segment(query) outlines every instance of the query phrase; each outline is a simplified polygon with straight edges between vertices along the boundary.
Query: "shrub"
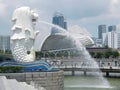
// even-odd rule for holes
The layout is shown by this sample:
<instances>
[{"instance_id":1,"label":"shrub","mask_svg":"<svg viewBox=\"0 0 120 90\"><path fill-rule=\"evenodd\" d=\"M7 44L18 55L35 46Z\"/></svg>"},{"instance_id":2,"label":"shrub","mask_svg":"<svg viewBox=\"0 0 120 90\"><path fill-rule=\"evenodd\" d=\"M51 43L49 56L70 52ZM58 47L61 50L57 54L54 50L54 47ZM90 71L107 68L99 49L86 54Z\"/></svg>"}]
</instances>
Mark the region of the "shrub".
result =
<instances>
[{"instance_id":1,"label":"shrub","mask_svg":"<svg viewBox=\"0 0 120 90\"><path fill-rule=\"evenodd\" d=\"M22 67L20 66L0 66L0 72L3 73L11 73L9 72L14 73L21 72L22 71Z\"/></svg>"}]
</instances>

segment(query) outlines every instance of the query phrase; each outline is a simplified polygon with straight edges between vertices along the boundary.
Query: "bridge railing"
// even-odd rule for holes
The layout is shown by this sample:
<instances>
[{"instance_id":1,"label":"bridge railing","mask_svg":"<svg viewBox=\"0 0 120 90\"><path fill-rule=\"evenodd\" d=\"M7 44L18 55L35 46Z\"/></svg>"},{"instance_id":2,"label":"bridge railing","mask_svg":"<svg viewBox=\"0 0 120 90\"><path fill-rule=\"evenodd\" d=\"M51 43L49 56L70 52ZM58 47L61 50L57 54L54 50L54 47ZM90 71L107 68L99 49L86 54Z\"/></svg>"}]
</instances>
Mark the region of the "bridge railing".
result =
<instances>
[{"instance_id":1,"label":"bridge railing","mask_svg":"<svg viewBox=\"0 0 120 90\"><path fill-rule=\"evenodd\" d=\"M120 68L120 64L118 60L116 63L116 60L105 60L103 61L97 60L97 67L95 66L95 67L94 66L94 65L92 61L90 61L78 60L80 61L76 60L78 61L72 60L55 60L57 61L53 61L55 66L62 68L91 68L95 68L99 67L100 68L114 68L119 69Z\"/></svg>"}]
</instances>

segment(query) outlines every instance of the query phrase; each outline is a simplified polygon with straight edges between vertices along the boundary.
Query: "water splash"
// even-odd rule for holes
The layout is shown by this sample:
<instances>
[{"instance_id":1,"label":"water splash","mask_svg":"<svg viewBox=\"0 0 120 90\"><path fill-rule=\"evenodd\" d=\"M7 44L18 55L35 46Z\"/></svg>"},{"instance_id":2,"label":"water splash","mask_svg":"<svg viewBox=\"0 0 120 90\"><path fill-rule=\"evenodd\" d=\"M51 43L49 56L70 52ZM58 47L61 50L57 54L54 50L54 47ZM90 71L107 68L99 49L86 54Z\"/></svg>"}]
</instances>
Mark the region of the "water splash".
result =
<instances>
[{"instance_id":1,"label":"water splash","mask_svg":"<svg viewBox=\"0 0 120 90\"><path fill-rule=\"evenodd\" d=\"M70 42L75 44L71 46L75 46L73 47L77 49L75 50L79 50L81 52L80 55L80 56L85 57L81 59L83 59L87 62L91 62L91 66L87 67L90 68L97 68L98 70L98 72L93 72L93 76L98 78L94 80L96 81L95 82L91 82L95 84L91 84L90 81L86 80L82 80L82 82L78 81L80 82L73 81L75 82L74 85L70 84L70 86L79 86L80 84L80 87L96 87L101 86L98 88L103 87L109 88L108 87L110 88L110 85L108 81L104 78L102 73L99 69L99 67L97 63L90 55L86 49L81 43L79 40L74 37L74 35L72 35L72 34L68 32L64 29L56 25L43 21L39 21L39 24L44 24L50 27L51 27L50 29L49 27L50 30L48 31L51 32L51 29L52 27L53 29L53 27L58 28L56 30L58 31L54 34L59 35L63 35L67 36L63 39L67 40L67 39L72 41ZM49 36L52 34L49 33L48 37ZM65 40L64 42L66 42ZM92 81L94 81L93 79ZM98 82L99 80L99 84ZM92 72L92 69L91 70Z\"/></svg>"},{"instance_id":2,"label":"water splash","mask_svg":"<svg viewBox=\"0 0 120 90\"><path fill-rule=\"evenodd\" d=\"M65 86L65 88L99 88L103 89L101 88L105 89L106 88L107 89L111 89L115 87L105 86L101 85L103 86L97 85L71 85L69 86Z\"/></svg>"}]
</instances>

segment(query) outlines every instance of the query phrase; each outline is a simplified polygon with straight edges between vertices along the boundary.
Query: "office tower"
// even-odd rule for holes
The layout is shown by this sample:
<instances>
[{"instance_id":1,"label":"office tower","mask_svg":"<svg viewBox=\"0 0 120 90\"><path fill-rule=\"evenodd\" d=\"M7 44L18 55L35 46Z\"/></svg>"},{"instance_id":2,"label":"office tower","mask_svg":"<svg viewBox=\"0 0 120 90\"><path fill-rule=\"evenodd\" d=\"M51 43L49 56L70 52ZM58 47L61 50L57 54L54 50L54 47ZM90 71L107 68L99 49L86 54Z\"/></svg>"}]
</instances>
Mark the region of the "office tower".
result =
<instances>
[{"instance_id":1,"label":"office tower","mask_svg":"<svg viewBox=\"0 0 120 90\"><path fill-rule=\"evenodd\" d=\"M118 47L120 50L120 34L119 32L117 36L118 36L117 40L118 38Z\"/></svg>"},{"instance_id":2,"label":"office tower","mask_svg":"<svg viewBox=\"0 0 120 90\"><path fill-rule=\"evenodd\" d=\"M67 29L67 21L65 19L64 24L64 29L68 30Z\"/></svg>"},{"instance_id":3,"label":"office tower","mask_svg":"<svg viewBox=\"0 0 120 90\"><path fill-rule=\"evenodd\" d=\"M10 50L10 36L0 36L0 50Z\"/></svg>"},{"instance_id":4,"label":"office tower","mask_svg":"<svg viewBox=\"0 0 120 90\"><path fill-rule=\"evenodd\" d=\"M118 36L117 38L117 33L113 31L109 32L108 33L108 47L112 48L116 48L114 49L118 48L118 38L117 40Z\"/></svg>"},{"instance_id":5,"label":"office tower","mask_svg":"<svg viewBox=\"0 0 120 90\"><path fill-rule=\"evenodd\" d=\"M114 25L108 27L108 32L115 31L116 31L116 26Z\"/></svg>"},{"instance_id":6,"label":"office tower","mask_svg":"<svg viewBox=\"0 0 120 90\"><path fill-rule=\"evenodd\" d=\"M66 20L65 20L63 15L61 14L62 13L56 12L53 17L52 23L61 27L65 29L67 29L67 24Z\"/></svg>"},{"instance_id":7,"label":"office tower","mask_svg":"<svg viewBox=\"0 0 120 90\"><path fill-rule=\"evenodd\" d=\"M108 46L108 33L103 33L102 36L103 36L102 41L102 45L104 46Z\"/></svg>"},{"instance_id":8,"label":"office tower","mask_svg":"<svg viewBox=\"0 0 120 90\"><path fill-rule=\"evenodd\" d=\"M101 39L102 39L102 34L105 33L106 33L106 25L99 25L98 28L98 38Z\"/></svg>"},{"instance_id":9,"label":"office tower","mask_svg":"<svg viewBox=\"0 0 120 90\"><path fill-rule=\"evenodd\" d=\"M110 49L111 48L117 49L118 47L118 43L119 45L118 40L118 33L113 31L106 33L103 34L103 45L107 45Z\"/></svg>"}]
</instances>

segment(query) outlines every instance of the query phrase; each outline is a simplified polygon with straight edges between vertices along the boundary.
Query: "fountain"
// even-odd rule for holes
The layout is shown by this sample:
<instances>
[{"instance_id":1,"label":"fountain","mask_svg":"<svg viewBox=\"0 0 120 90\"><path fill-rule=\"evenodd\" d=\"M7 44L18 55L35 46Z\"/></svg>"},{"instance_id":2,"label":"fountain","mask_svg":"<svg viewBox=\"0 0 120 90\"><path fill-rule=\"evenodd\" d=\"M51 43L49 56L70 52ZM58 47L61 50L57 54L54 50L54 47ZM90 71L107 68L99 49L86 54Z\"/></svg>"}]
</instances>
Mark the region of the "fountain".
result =
<instances>
[{"instance_id":1,"label":"fountain","mask_svg":"<svg viewBox=\"0 0 120 90\"><path fill-rule=\"evenodd\" d=\"M35 61L35 55L34 44L36 36L39 32L37 30L36 32L34 31L35 29L34 27L36 23L38 16L37 14L28 7L23 7L16 9L13 16L12 21L14 22L14 26L12 27L12 31L13 33L11 37L12 45L12 51L15 61L16 62L4 62L1 64L0 65L3 66L22 66L24 71L30 71L35 70L48 71L57 70L54 68L52 68L50 64L44 61ZM99 68L97 64L94 59L91 58L89 54L85 48L79 41L75 39L73 35L70 34L65 30L55 25L40 21L39 23L47 25L50 27L50 32L52 28L57 28L52 31L53 32L50 37L58 37L58 40L61 40L62 44L57 41L56 39L52 41L49 41L49 45L51 45L52 46L48 48L48 43L47 45L46 40L41 44L43 44L42 48L43 50L47 48L49 50L54 48L61 49L63 48L57 48L62 46L61 45L64 43L66 43L63 45L64 49L69 48L77 48L75 49L83 53L80 53L81 56L83 56L85 61L90 62L91 62L91 67L94 68ZM109 88L110 86L106 79L103 77L101 72L99 69L99 72L95 73L93 73L95 79L91 79L95 82L93 83L89 83L91 80L90 81L85 79L86 80L82 80L79 82L75 82L74 80L74 85L67 85L67 87L107 87ZM97 81L99 80L100 82L98 83ZM49 39L49 34L48 37L47 39ZM38 75L39 77L41 76L39 75ZM57 44L56 46L54 45ZM58 75L60 74L55 74ZM64 46L65 44L65 48ZM91 70L92 72L92 69Z\"/></svg>"},{"instance_id":2,"label":"fountain","mask_svg":"<svg viewBox=\"0 0 120 90\"><path fill-rule=\"evenodd\" d=\"M69 88L73 88L77 87L76 88L80 87L84 88L82 87L87 88L91 87L94 88L111 88L111 87L108 81L104 78L102 73L99 69L99 67L96 61L91 57L86 49L79 40L75 38L75 36L63 29L62 29L59 27L50 23L43 21L39 21L40 24L45 24L47 28L48 26L50 30L48 31L52 32L51 28L52 29L53 27L56 28L57 28L55 32L55 33L52 34L52 33L47 36L47 39L46 37L41 48L41 50L46 50L50 51L51 50L56 50L57 52L57 49L60 50L58 49L62 50L62 49L64 50L68 48L69 50L69 48L73 48L80 52L80 54L79 52L80 58L82 55L82 60L78 60L80 59L79 57L77 60L73 59L75 64L75 61L77 64L77 66L81 66L81 63L78 63L77 61L81 61L89 63L89 66L85 66L88 68L91 68L91 72L93 68L97 68L99 70L96 72L90 73L90 75L94 76L89 79L89 78L82 79L81 77L80 81L71 81L75 83L73 85L73 83L65 86ZM67 45L67 46L65 45L66 43ZM49 42L49 47L48 45ZM92 83L90 82L93 81ZM68 81L67 83L69 83Z\"/></svg>"}]
</instances>

